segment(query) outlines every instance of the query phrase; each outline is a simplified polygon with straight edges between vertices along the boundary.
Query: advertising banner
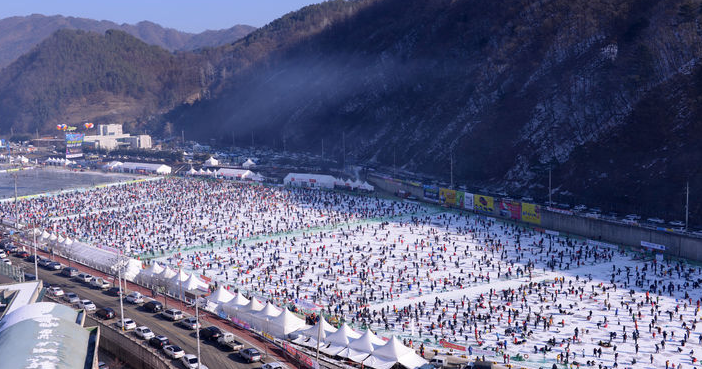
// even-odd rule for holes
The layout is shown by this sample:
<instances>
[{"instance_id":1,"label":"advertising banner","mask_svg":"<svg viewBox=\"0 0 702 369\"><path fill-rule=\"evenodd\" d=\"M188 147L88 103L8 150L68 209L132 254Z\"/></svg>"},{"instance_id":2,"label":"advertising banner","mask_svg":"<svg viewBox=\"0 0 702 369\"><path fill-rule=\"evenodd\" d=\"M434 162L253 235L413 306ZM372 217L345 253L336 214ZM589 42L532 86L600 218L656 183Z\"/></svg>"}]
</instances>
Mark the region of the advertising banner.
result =
<instances>
[{"instance_id":1,"label":"advertising banner","mask_svg":"<svg viewBox=\"0 0 702 369\"><path fill-rule=\"evenodd\" d=\"M664 245L653 243L645 241L641 241L641 246L656 250L664 251L666 250L666 246Z\"/></svg>"},{"instance_id":2,"label":"advertising banner","mask_svg":"<svg viewBox=\"0 0 702 369\"><path fill-rule=\"evenodd\" d=\"M435 186L428 185L424 185L424 199L427 201L435 203L439 203L439 188Z\"/></svg>"},{"instance_id":3,"label":"advertising banner","mask_svg":"<svg viewBox=\"0 0 702 369\"><path fill-rule=\"evenodd\" d=\"M516 220L520 220L521 218L521 203L519 202L513 201L508 204L510 213L510 218Z\"/></svg>"},{"instance_id":4,"label":"advertising banner","mask_svg":"<svg viewBox=\"0 0 702 369\"><path fill-rule=\"evenodd\" d=\"M475 194L474 197L474 208L475 210L491 214L494 213L495 208L494 207L494 198L489 196L479 195Z\"/></svg>"},{"instance_id":5,"label":"advertising banner","mask_svg":"<svg viewBox=\"0 0 702 369\"><path fill-rule=\"evenodd\" d=\"M526 222L534 224L541 224L541 213L540 215L541 210L539 205L528 203L522 203L521 208L521 219Z\"/></svg>"},{"instance_id":6,"label":"advertising banner","mask_svg":"<svg viewBox=\"0 0 702 369\"><path fill-rule=\"evenodd\" d=\"M464 203L463 208L467 210L474 210L474 194L466 192L464 196Z\"/></svg>"},{"instance_id":7,"label":"advertising banner","mask_svg":"<svg viewBox=\"0 0 702 369\"><path fill-rule=\"evenodd\" d=\"M455 206L456 202L456 191L451 189L441 188L439 193L439 197L441 201L443 204L451 207Z\"/></svg>"},{"instance_id":8,"label":"advertising banner","mask_svg":"<svg viewBox=\"0 0 702 369\"><path fill-rule=\"evenodd\" d=\"M588 238L587 243L589 246L606 248L615 249L619 248L616 245L604 242L589 239Z\"/></svg>"},{"instance_id":9,"label":"advertising banner","mask_svg":"<svg viewBox=\"0 0 702 369\"><path fill-rule=\"evenodd\" d=\"M443 339L442 340L441 338L440 343L443 347L452 349L460 351L466 351L466 348L467 347L456 344L450 342Z\"/></svg>"},{"instance_id":10,"label":"advertising banner","mask_svg":"<svg viewBox=\"0 0 702 369\"><path fill-rule=\"evenodd\" d=\"M558 208L552 207L547 207L547 210L553 212L565 215L574 215L574 213L572 211Z\"/></svg>"},{"instance_id":11,"label":"advertising banner","mask_svg":"<svg viewBox=\"0 0 702 369\"><path fill-rule=\"evenodd\" d=\"M457 191L456 196L456 202L455 206L462 209L464 208L465 198L465 193L461 191Z\"/></svg>"},{"instance_id":12,"label":"advertising banner","mask_svg":"<svg viewBox=\"0 0 702 369\"><path fill-rule=\"evenodd\" d=\"M83 156L82 149L82 145L84 137L84 134L80 133L66 133L66 159L78 158Z\"/></svg>"}]
</instances>

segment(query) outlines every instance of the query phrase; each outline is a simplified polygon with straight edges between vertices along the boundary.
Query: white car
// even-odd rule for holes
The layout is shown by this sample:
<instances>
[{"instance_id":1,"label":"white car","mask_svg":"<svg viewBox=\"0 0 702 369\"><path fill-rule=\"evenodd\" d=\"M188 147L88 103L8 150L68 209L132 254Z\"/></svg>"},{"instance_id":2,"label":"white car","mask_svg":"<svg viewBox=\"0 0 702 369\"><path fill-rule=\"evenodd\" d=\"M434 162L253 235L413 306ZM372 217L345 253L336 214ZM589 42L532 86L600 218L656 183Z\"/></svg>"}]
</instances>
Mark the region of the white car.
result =
<instances>
[{"instance_id":1,"label":"white car","mask_svg":"<svg viewBox=\"0 0 702 369\"><path fill-rule=\"evenodd\" d=\"M131 330L136 328L136 324L132 319L128 318L124 318L117 323L118 328L124 328L124 330Z\"/></svg>"},{"instance_id":2,"label":"white car","mask_svg":"<svg viewBox=\"0 0 702 369\"><path fill-rule=\"evenodd\" d=\"M7 265L12 265L12 263L10 259L6 258L2 259L2 262Z\"/></svg>"},{"instance_id":3,"label":"white car","mask_svg":"<svg viewBox=\"0 0 702 369\"><path fill-rule=\"evenodd\" d=\"M144 302L143 295L140 293L135 291L130 293L125 297L125 301L130 302L128 303L137 304L142 303Z\"/></svg>"},{"instance_id":4,"label":"white car","mask_svg":"<svg viewBox=\"0 0 702 369\"><path fill-rule=\"evenodd\" d=\"M166 355L167 356L172 359L177 359L182 358L185 354L183 350L179 346L175 345L168 345L163 348L163 350Z\"/></svg>"},{"instance_id":5,"label":"white car","mask_svg":"<svg viewBox=\"0 0 702 369\"><path fill-rule=\"evenodd\" d=\"M681 221L677 220L673 221L670 221L669 224L673 226L680 227L684 227L685 225L685 223Z\"/></svg>"},{"instance_id":6,"label":"white car","mask_svg":"<svg viewBox=\"0 0 702 369\"><path fill-rule=\"evenodd\" d=\"M58 297L58 296L62 296L64 295L64 291L59 287L54 287L56 286L48 288L48 291L50 295Z\"/></svg>"},{"instance_id":7,"label":"white car","mask_svg":"<svg viewBox=\"0 0 702 369\"><path fill-rule=\"evenodd\" d=\"M662 219L658 218L648 218L647 221L658 224L663 224L666 222Z\"/></svg>"},{"instance_id":8,"label":"white car","mask_svg":"<svg viewBox=\"0 0 702 369\"><path fill-rule=\"evenodd\" d=\"M272 363L267 363L263 364L261 368L264 369L282 369L283 367L281 363L277 362L270 362Z\"/></svg>"},{"instance_id":9,"label":"white car","mask_svg":"<svg viewBox=\"0 0 702 369\"><path fill-rule=\"evenodd\" d=\"M79 300L77 304L78 308L85 309L83 310L90 311L94 311L96 310L96 306L95 305L92 301L85 299L83 300Z\"/></svg>"},{"instance_id":10,"label":"white car","mask_svg":"<svg viewBox=\"0 0 702 369\"><path fill-rule=\"evenodd\" d=\"M6 258L7 256L7 254L4 250L0 250L0 258Z\"/></svg>"},{"instance_id":11,"label":"white car","mask_svg":"<svg viewBox=\"0 0 702 369\"><path fill-rule=\"evenodd\" d=\"M209 369L204 365L200 364L199 368L198 365L198 360L197 356L190 354L185 354L181 359L181 361L186 369Z\"/></svg>"},{"instance_id":12,"label":"white car","mask_svg":"<svg viewBox=\"0 0 702 369\"><path fill-rule=\"evenodd\" d=\"M155 335L148 327L144 326L140 326L140 327L135 328L135 334L142 339L146 340L151 338L155 336Z\"/></svg>"}]
</instances>

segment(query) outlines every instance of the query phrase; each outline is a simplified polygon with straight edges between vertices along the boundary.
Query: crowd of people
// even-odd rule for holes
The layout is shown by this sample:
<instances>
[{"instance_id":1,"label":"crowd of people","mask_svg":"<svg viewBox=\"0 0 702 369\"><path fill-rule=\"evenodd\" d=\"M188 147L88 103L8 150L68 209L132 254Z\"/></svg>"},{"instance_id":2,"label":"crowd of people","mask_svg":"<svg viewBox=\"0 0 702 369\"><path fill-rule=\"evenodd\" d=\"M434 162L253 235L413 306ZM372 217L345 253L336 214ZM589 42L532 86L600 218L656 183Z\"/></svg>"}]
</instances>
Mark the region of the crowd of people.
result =
<instances>
[{"instance_id":1,"label":"crowd of people","mask_svg":"<svg viewBox=\"0 0 702 369\"><path fill-rule=\"evenodd\" d=\"M194 271L248 295L323 313L333 321L342 321L361 331L369 328L384 336L397 335L417 348L438 347L447 342L464 347L466 356L498 354L496 361L531 367L549 367L554 363L575 367L698 368L696 352L702 350L702 336L697 329L702 277L701 268L677 261L661 261L648 254L543 233L528 227L474 214L454 212L412 203L336 192L241 184L226 181L170 178L19 201L20 222L36 224L57 233L91 243L124 248L172 267ZM0 210L14 213L13 203L3 203Z\"/></svg>"}]
</instances>

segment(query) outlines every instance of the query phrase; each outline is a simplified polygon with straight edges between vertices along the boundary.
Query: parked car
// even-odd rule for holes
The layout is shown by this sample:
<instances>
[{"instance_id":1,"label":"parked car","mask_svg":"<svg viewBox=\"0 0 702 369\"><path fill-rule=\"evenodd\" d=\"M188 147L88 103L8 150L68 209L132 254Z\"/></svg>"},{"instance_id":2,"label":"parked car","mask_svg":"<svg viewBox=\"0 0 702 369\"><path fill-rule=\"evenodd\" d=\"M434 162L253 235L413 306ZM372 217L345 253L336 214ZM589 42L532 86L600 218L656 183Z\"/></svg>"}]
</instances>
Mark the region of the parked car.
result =
<instances>
[{"instance_id":1,"label":"parked car","mask_svg":"<svg viewBox=\"0 0 702 369\"><path fill-rule=\"evenodd\" d=\"M179 310L171 308L165 310L160 313L163 317L172 321L175 321L183 319L183 312Z\"/></svg>"},{"instance_id":2,"label":"parked car","mask_svg":"<svg viewBox=\"0 0 702 369\"><path fill-rule=\"evenodd\" d=\"M145 302L144 301L143 296L140 292L133 291L126 296L125 301L126 301L133 304L137 304Z\"/></svg>"},{"instance_id":3,"label":"parked car","mask_svg":"<svg viewBox=\"0 0 702 369\"><path fill-rule=\"evenodd\" d=\"M125 330L131 330L136 328L136 324L132 319L128 318L124 318L117 322L117 326L124 329Z\"/></svg>"},{"instance_id":4,"label":"parked car","mask_svg":"<svg viewBox=\"0 0 702 369\"><path fill-rule=\"evenodd\" d=\"M71 267L67 267L62 270L61 274L67 277L74 277L78 275L79 273L78 269Z\"/></svg>"},{"instance_id":5,"label":"parked car","mask_svg":"<svg viewBox=\"0 0 702 369\"><path fill-rule=\"evenodd\" d=\"M78 308L83 309L87 311L93 311L97 310L95 305L92 301L87 299L82 299L84 300L79 300L77 303Z\"/></svg>"},{"instance_id":6,"label":"parked car","mask_svg":"<svg viewBox=\"0 0 702 369\"><path fill-rule=\"evenodd\" d=\"M235 335L229 332L225 332L216 340L220 348L237 352L244 348L244 344L237 340Z\"/></svg>"},{"instance_id":7,"label":"parked car","mask_svg":"<svg viewBox=\"0 0 702 369\"><path fill-rule=\"evenodd\" d=\"M205 365L201 364L198 367L198 359L195 355L189 354L185 354L181 359L181 361L186 369L208 369Z\"/></svg>"},{"instance_id":8,"label":"parked car","mask_svg":"<svg viewBox=\"0 0 702 369\"><path fill-rule=\"evenodd\" d=\"M37 263L40 266L46 268L49 264L53 262L52 260L47 258L43 258L39 257L39 259Z\"/></svg>"},{"instance_id":9,"label":"parked car","mask_svg":"<svg viewBox=\"0 0 702 369\"><path fill-rule=\"evenodd\" d=\"M2 262L7 265L12 265L12 263L10 259L4 258L3 257Z\"/></svg>"},{"instance_id":10,"label":"parked car","mask_svg":"<svg viewBox=\"0 0 702 369\"><path fill-rule=\"evenodd\" d=\"M195 317L188 317L179 321L177 324L187 329L192 330L199 329L201 326L199 322L198 323Z\"/></svg>"},{"instance_id":11,"label":"parked car","mask_svg":"<svg viewBox=\"0 0 702 369\"><path fill-rule=\"evenodd\" d=\"M120 294L120 288L118 287L112 287L106 290L106 294L111 295L109 296L114 296L118 297Z\"/></svg>"},{"instance_id":12,"label":"parked car","mask_svg":"<svg viewBox=\"0 0 702 369\"><path fill-rule=\"evenodd\" d=\"M62 296L64 295L64 291L59 287L54 286L50 287L49 286L48 292L50 295L58 297L58 296Z\"/></svg>"},{"instance_id":13,"label":"parked car","mask_svg":"<svg viewBox=\"0 0 702 369\"><path fill-rule=\"evenodd\" d=\"M155 335L148 327L144 326L140 326L135 329L135 335L140 338L143 339L147 340L153 338Z\"/></svg>"},{"instance_id":14,"label":"parked car","mask_svg":"<svg viewBox=\"0 0 702 369\"><path fill-rule=\"evenodd\" d=\"M439 355L437 355L433 357L429 363L429 364L433 365L434 368L443 368L447 366L448 365L448 361L447 357Z\"/></svg>"},{"instance_id":15,"label":"parked car","mask_svg":"<svg viewBox=\"0 0 702 369\"><path fill-rule=\"evenodd\" d=\"M105 320L114 318L115 316L115 312L112 308L106 307L104 308L98 309L95 314L98 317Z\"/></svg>"},{"instance_id":16,"label":"parked car","mask_svg":"<svg viewBox=\"0 0 702 369\"><path fill-rule=\"evenodd\" d=\"M163 347L163 352L164 350L165 355L172 359L177 359L182 358L185 354L185 353L182 348L176 345L168 345Z\"/></svg>"},{"instance_id":17,"label":"parked car","mask_svg":"<svg viewBox=\"0 0 702 369\"><path fill-rule=\"evenodd\" d=\"M61 270L62 266L59 262L51 262L44 267L47 268L45 269L57 271L55 270Z\"/></svg>"},{"instance_id":18,"label":"parked car","mask_svg":"<svg viewBox=\"0 0 702 369\"><path fill-rule=\"evenodd\" d=\"M261 353L255 348L246 348L244 349L239 351L239 354L242 358L243 359L249 363L261 361L262 357Z\"/></svg>"},{"instance_id":19,"label":"parked car","mask_svg":"<svg viewBox=\"0 0 702 369\"><path fill-rule=\"evenodd\" d=\"M90 274L84 273L80 273L75 276L74 279L82 283L88 283L91 281L92 277Z\"/></svg>"},{"instance_id":20,"label":"parked car","mask_svg":"<svg viewBox=\"0 0 702 369\"><path fill-rule=\"evenodd\" d=\"M215 341L222 335L222 331L217 327L213 326L209 326L209 327L202 328L199 332L200 338L202 339L206 339L211 341Z\"/></svg>"},{"instance_id":21,"label":"parked car","mask_svg":"<svg viewBox=\"0 0 702 369\"><path fill-rule=\"evenodd\" d=\"M79 302L80 300L80 298L76 294L72 292L67 292L69 293L65 293L63 297L63 300L71 304L75 304Z\"/></svg>"},{"instance_id":22,"label":"parked car","mask_svg":"<svg viewBox=\"0 0 702 369\"><path fill-rule=\"evenodd\" d=\"M269 363L266 363L262 365L261 369L283 369L283 365L281 363L277 362L273 362Z\"/></svg>"},{"instance_id":23,"label":"parked car","mask_svg":"<svg viewBox=\"0 0 702 369\"><path fill-rule=\"evenodd\" d=\"M646 220L652 223L660 224L664 224L666 222L662 219L658 218L649 218Z\"/></svg>"},{"instance_id":24,"label":"parked car","mask_svg":"<svg viewBox=\"0 0 702 369\"><path fill-rule=\"evenodd\" d=\"M168 338L167 337L162 335L157 335L159 336L155 336L150 339L149 340L149 344L154 347L161 349L166 346L170 343Z\"/></svg>"},{"instance_id":25,"label":"parked car","mask_svg":"<svg viewBox=\"0 0 702 369\"><path fill-rule=\"evenodd\" d=\"M108 365L106 363L102 362L98 362L98 369L110 369Z\"/></svg>"},{"instance_id":26,"label":"parked car","mask_svg":"<svg viewBox=\"0 0 702 369\"><path fill-rule=\"evenodd\" d=\"M7 256L7 254L4 250L0 250L0 258L6 258Z\"/></svg>"},{"instance_id":27,"label":"parked car","mask_svg":"<svg viewBox=\"0 0 702 369\"><path fill-rule=\"evenodd\" d=\"M676 227L684 227L685 225L686 224L682 221L677 220L673 221L670 221L669 224Z\"/></svg>"},{"instance_id":28,"label":"parked car","mask_svg":"<svg viewBox=\"0 0 702 369\"><path fill-rule=\"evenodd\" d=\"M155 313L159 312L164 309L163 308L163 304L157 301L153 300L148 302L143 305L144 309L153 313Z\"/></svg>"},{"instance_id":29,"label":"parked car","mask_svg":"<svg viewBox=\"0 0 702 369\"><path fill-rule=\"evenodd\" d=\"M110 283L99 277L93 277L90 281L90 285L94 288L106 290L110 287Z\"/></svg>"},{"instance_id":30,"label":"parked car","mask_svg":"<svg viewBox=\"0 0 702 369\"><path fill-rule=\"evenodd\" d=\"M21 258L26 258L30 255L27 251L21 250L15 253L15 255L16 257Z\"/></svg>"},{"instance_id":31,"label":"parked car","mask_svg":"<svg viewBox=\"0 0 702 369\"><path fill-rule=\"evenodd\" d=\"M28 262L33 263L35 260L36 259L38 264L41 265L39 262L42 260L42 257L37 255L38 256L32 255L30 255L25 258L25 260Z\"/></svg>"}]
</instances>

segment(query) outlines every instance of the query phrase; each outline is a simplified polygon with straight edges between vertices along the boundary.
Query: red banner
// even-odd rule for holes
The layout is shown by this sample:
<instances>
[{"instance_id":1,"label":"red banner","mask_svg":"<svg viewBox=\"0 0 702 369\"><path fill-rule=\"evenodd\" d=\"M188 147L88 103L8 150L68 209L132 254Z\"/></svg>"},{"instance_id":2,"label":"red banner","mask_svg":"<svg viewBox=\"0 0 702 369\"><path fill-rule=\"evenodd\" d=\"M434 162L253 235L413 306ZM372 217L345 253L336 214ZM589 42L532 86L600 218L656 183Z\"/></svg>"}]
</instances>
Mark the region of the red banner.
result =
<instances>
[{"instance_id":1,"label":"red banner","mask_svg":"<svg viewBox=\"0 0 702 369\"><path fill-rule=\"evenodd\" d=\"M442 339L441 341L440 339L440 343L443 347L452 349L460 351L466 351L466 347L455 344Z\"/></svg>"},{"instance_id":2,"label":"red banner","mask_svg":"<svg viewBox=\"0 0 702 369\"><path fill-rule=\"evenodd\" d=\"M294 348L294 347L286 342L283 342L283 347L286 352L291 356L298 359L303 363L310 368L314 368L315 366L315 362L308 356Z\"/></svg>"}]
</instances>

